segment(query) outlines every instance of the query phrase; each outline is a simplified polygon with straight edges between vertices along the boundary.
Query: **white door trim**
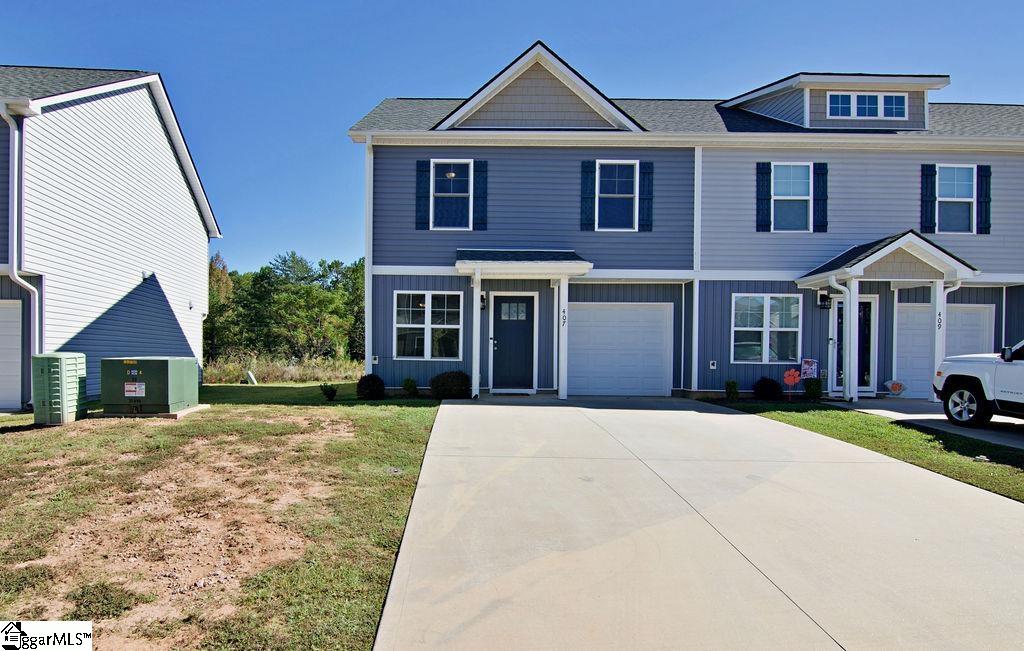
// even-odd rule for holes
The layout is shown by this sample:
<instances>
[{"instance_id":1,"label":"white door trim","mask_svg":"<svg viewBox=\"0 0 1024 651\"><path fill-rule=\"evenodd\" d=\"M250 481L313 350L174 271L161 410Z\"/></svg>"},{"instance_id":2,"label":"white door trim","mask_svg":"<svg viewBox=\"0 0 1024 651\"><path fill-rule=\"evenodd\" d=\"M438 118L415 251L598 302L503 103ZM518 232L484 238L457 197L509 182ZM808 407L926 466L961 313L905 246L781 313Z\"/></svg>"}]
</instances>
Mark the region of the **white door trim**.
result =
<instances>
[{"instance_id":1,"label":"white door trim","mask_svg":"<svg viewBox=\"0 0 1024 651\"><path fill-rule=\"evenodd\" d=\"M877 395L878 371L878 350L879 294L861 294L858 298L860 302L870 302L872 306L871 341L871 370L870 387L857 386L857 395L862 396L873 396ZM828 381L829 395L835 397L842 395L842 388L837 388L835 375L837 370L837 323L838 307L843 301L843 297L838 294L833 294L829 317L829 335L830 339L829 354L829 374Z\"/></svg>"},{"instance_id":2,"label":"white door trim","mask_svg":"<svg viewBox=\"0 0 1024 651\"><path fill-rule=\"evenodd\" d=\"M493 394L506 393L536 393L538 385L538 320L540 308L539 303L539 291L510 291L496 290L488 292L488 322L489 329L487 342L488 346L488 378L489 392ZM493 372L494 368L493 355L494 307L494 300L495 296L529 296L534 298L533 338L533 379L532 388L526 389L494 389Z\"/></svg>"}]
</instances>

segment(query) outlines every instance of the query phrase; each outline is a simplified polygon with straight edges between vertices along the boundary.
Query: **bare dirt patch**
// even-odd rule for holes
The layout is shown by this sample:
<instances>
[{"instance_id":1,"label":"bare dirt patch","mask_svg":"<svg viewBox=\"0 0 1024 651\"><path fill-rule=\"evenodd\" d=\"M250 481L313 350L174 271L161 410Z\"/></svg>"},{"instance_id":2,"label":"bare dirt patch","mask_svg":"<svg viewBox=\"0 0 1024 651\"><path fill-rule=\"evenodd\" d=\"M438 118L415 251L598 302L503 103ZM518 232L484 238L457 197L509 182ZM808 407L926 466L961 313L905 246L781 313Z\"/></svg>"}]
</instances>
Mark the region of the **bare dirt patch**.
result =
<instances>
[{"instance_id":1,"label":"bare dirt patch","mask_svg":"<svg viewBox=\"0 0 1024 651\"><path fill-rule=\"evenodd\" d=\"M294 424L305 428L297 434L275 437L271 445L220 438L192 440L157 469L140 476L130 492L112 492L91 515L58 534L44 558L20 566L42 565L52 569L53 580L46 589L15 604L12 612L44 619L60 618L72 608L65 595L84 582L107 581L151 598L120 617L96 623L98 649L129 648L172 648L193 643L203 622L232 615L241 581L263 569L301 556L309 541L282 521L283 511L294 505L329 498L333 488L314 479L308 471L309 451L317 451L331 441L352 437L352 427L344 421L301 416L258 415L251 416L261 422ZM110 460L119 464L133 460L137 455L122 454Z\"/></svg>"}]
</instances>

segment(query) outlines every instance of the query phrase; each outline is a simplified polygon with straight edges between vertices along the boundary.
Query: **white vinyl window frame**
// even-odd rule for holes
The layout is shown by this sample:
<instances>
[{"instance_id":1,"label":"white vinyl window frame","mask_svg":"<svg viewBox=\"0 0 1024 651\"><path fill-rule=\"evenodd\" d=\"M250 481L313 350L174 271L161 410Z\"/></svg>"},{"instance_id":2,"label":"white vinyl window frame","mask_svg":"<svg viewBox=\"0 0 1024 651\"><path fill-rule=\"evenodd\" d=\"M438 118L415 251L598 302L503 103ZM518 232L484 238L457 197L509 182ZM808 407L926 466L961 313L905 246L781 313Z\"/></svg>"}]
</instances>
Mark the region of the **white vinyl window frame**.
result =
<instances>
[{"instance_id":1,"label":"white vinyl window frame","mask_svg":"<svg viewBox=\"0 0 1024 651\"><path fill-rule=\"evenodd\" d=\"M803 298L802 294L762 293L733 293L731 297L730 324L730 364L790 365L799 364L802 350ZM771 298L796 298L798 306L798 324L796 328L771 327L770 320ZM735 319L737 298L754 297L763 299L763 316L762 327L737 327ZM797 332L796 359L792 361L770 361L769 343L771 332ZM735 360L735 335L737 331L744 332L761 332L762 360Z\"/></svg>"},{"instance_id":2,"label":"white vinyl window frame","mask_svg":"<svg viewBox=\"0 0 1024 651\"><path fill-rule=\"evenodd\" d=\"M909 94L905 92L868 92L846 91L827 91L825 111L827 119L844 120L876 120L905 121L909 119ZM858 96L877 96L878 108L878 116L857 116L857 100ZM900 117L884 117L884 103L885 97L902 97L904 101L904 115ZM832 96L850 96L851 115L847 116L841 115L833 115L831 111L831 100Z\"/></svg>"},{"instance_id":3,"label":"white vinyl window frame","mask_svg":"<svg viewBox=\"0 0 1024 651\"><path fill-rule=\"evenodd\" d=\"M605 159L596 161L595 174L595 231L608 232L638 232L639 220L639 160L618 160ZM600 170L602 165L632 165L634 169L634 184L632 197L633 201L633 228L601 228L600 223L600 200L602 196L606 198L626 198L630 195L601 195L600 190Z\"/></svg>"},{"instance_id":4,"label":"white vinyl window frame","mask_svg":"<svg viewBox=\"0 0 1024 651\"><path fill-rule=\"evenodd\" d=\"M935 192L936 202L935 209L935 233L950 235L972 235L977 233L977 164L944 164L936 163ZM939 195L939 182L940 172L942 168L972 169L972 198L944 198ZM942 202L955 203L971 203L971 229L967 231L945 231L941 229L939 216L940 212L940 206Z\"/></svg>"},{"instance_id":5,"label":"white vinyl window frame","mask_svg":"<svg viewBox=\"0 0 1024 651\"><path fill-rule=\"evenodd\" d=\"M814 189L813 164L809 162L789 162L782 161L771 163L771 202L770 206L771 232L786 233L809 233L813 231L813 193ZM775 166L803 166L808 168L808 194L804 196L776 196L775 191ZM807 201L807 228L803 230L794 230L790 229L776 230L775 225L775 200Z\"/></svg>"},{"instance_id":6,"label":"white vinyl window frame","mask_svg":"<svg viewBox=\"0 0 1024 651\"><path fill-rule=\"evenodd\" d=\"M410 361L462 361L463 353L463 331L465 316L463 291L430 291L408 290L394 290L393 295L392 328L393 332L392 345L393 360ZM432 297L441 295L450 296L457 295L459 299L459 322L458 326L431 323ZM424 295L424 324L398 324L398 295ZM422 329L424 333L424 357L398 356L397 333L398 328L409 329ZM457 357L432 357L432 331L439 329L458 330L458 349L459 353Z\"/></svg>"},{"instance_id":7,"label":"white vinyl window frame","mask_svg":"<svg viewBox=\"0 0 1024 651\"><path fill-rule=\"evenodd\" d=\"M430 159L430 194L429 217L429 229L439 231L473 231L474 167L474 159ZM462 197L462 194L455 195L435 193L435 168L436 164L468 164L469 183L468 204L468 222L466 227L440 227L434 225L434 213L435 197L456 196Z\"/></svg>"}]
</instances>

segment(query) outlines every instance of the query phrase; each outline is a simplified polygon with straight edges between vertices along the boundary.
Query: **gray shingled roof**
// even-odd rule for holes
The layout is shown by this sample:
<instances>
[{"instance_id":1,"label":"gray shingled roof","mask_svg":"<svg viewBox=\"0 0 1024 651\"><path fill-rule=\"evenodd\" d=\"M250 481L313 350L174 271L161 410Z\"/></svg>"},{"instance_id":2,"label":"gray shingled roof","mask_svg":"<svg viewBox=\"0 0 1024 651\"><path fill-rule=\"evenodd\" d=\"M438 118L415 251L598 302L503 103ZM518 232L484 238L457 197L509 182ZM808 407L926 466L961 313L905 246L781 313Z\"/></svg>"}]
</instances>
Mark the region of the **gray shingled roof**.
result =
<instances>
[{"instance_id":1,"label":"gray shingled roof","mask_svg":"<svg viewBox=\"0 0 1024 651\"><path fill-rule=\"evenodd\" d=\"M38 99L154 74L150 72L135 70L122 70L42 67L0 65L0 97Z\"/></svg>"},{"instance_id":2,"label":"gray shingled roof","mask_svg":"<svg viewBox=\"0 0 1024 651\"><path fill-rule=\"evenodd\" d=\"M586 261L573 251L569 250L539 250L493 249L456 249L456 261L491 262L581 262Z\"/></svg>"},{"instance_id":3,"label":"gray shingled roof","mask_svg":"<svg viewBox=\"0 0 1024 651\"><path fill-rule=\"evenodd\" d=\"M724 108L718 105L720 100L693 99L613 99L612 101L649 131L668 133L742 133L775 132L779 133L864 132L860 130L807 129L735 108ZM884 132L916 137L935 136L1024 137L1024 105L930 103L929 131L900 131ZM457 98L394 98L384 100L352 127L352 131L427 131L464 101Z\"/></svg>"},{"instance_id":4,"label":"gray shingled roof","mask_svg":"<svg viewBox=\"0 0 1024 651\"><path fill-rule=\"evenodd\" d=\"M804 275L803 278L809 278L824 273L836 271L856 265L874 254L907 235L914 235L950 257L970 268L976 270L971 264L925 237L915 230L911 229L883 238L852 247Z\"/></svg>"}]
</instances>

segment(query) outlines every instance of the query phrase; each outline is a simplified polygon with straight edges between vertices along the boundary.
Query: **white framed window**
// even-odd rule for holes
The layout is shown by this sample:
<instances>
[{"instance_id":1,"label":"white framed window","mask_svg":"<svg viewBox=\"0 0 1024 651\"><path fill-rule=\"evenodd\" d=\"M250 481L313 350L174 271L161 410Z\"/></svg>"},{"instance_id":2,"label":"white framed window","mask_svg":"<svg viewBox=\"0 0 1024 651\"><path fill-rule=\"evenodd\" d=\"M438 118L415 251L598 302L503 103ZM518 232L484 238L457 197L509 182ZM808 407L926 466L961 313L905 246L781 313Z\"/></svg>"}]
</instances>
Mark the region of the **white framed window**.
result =
<instances>
[{"instance_id":1,"label":"white framed window","mask_svg":"<svg viewBox=\"0 0 1024 651\"><path fill-rule=\"evenodd\" d=\"M811 232L811 210L813 195L811 176L812 163L773 162L771 184L772 189L771 216L771 232Z\"/></svg>"},{"instance_id":2,"label":"white framed window","mask_svg":"<svg viewBox=\"0 0 1024 651\"><path fill-rule=\"evenodd\" d=\"M431 159L430 182L430 230L472 230L473 224L473 160L457 159Z\"/></svg>"},{"instance_id":3,"label":"white framed window","mask_svg":"<svg viewBox=\"0 0 1024 651\"><path fill-rule=\"evenodd\" d=\"M908 103L908 93L882 93L868 92L864 93L846 92L827 92L827 117L834 119L906 120L907 119Z\"/></svg>"},{"instance_id":4,"label":"white framed window","mask_svg":"<svg viewBox=\"0 0 1024 651\"><path fill-rule=\"evenodd\" d=\"M976 165L937 165L936 210L936 233L965 233L970 234L976 232Z\"/></svg>"},{"instance_id":5,"label":"white framed window","mask_svg":"<svg viewBox=\"0 0 1024 651\"><path fill-rule=\"evenodd\" d=\"M439 360L460 361L462 356L462 332L463 292L439 291L394 291L394 315L393 358L404 360Z\"/></svg>"},{"instance_id":6,"label":"white framed window","mask_svg":"<svg viewBox=\"0 0 1024 651\"><path fill-rule=\"evenodd\" d=\"M637 199L639 192L639 160L597 160L595 179L595 230L600 231L638 231L639 204Z\"/></svg>"},{"instance_id":7,"label":"white framed window","mask_svg":"<svg viewBox=\"0 0 1024 651\"><path fill-rule=\"evenodd\" d=\"M735 364L791 364L800 362L801 338L802 296L798 294L754 294L738 293L732 295L731 336L731 362Z\"/></svg>"}]
</instances>

